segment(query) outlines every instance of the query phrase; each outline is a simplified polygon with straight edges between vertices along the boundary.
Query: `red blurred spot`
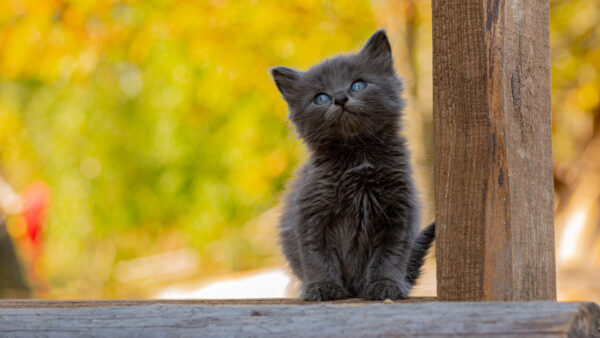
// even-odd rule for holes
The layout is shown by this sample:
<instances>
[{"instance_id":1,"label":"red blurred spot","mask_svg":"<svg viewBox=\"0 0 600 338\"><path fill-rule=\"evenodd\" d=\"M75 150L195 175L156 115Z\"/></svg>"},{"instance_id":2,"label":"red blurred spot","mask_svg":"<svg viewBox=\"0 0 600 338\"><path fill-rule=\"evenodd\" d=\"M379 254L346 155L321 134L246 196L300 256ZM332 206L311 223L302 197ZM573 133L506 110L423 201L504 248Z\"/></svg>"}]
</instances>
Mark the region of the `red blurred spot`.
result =
<instances>
[{"instance_id":1,"label":"red blurred spot","mask_svg":"<svg viewBox=\"0 0 600 338\"><path fill-rule=\"evenodd\" d=\"M49 207L51 194L49 186L44 182L39 181L31 184L25 188L21 195L22 203L22 214L25 219L27 226L27 235L34 247L39 248L41 241L41 234L47 216L47 212Z\"/></svg>"}]
</instances>

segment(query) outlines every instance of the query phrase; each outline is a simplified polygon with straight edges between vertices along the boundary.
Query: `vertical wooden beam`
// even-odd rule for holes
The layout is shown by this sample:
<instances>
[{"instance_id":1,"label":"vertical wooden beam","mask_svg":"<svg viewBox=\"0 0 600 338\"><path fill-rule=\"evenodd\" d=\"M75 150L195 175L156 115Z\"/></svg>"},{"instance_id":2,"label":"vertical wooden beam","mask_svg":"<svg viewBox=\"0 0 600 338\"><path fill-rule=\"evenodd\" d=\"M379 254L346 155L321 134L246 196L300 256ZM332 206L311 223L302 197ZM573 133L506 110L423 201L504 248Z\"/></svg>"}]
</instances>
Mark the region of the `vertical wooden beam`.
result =
<instances>
[{"instance_id":1,"label":"vertical wooden beam","mask_svg":"<svg viewBox=\"0 0 600 338\"><path fill-rule=\"evenodd\" d=\"M482 300L499 301L552 300L556 298L554 249L549 36L549 2L541 0L524 1L516 0L432 0L433 16L434 124L436 223L438 298L444 300Z\"/></svg>"}]
</instances>

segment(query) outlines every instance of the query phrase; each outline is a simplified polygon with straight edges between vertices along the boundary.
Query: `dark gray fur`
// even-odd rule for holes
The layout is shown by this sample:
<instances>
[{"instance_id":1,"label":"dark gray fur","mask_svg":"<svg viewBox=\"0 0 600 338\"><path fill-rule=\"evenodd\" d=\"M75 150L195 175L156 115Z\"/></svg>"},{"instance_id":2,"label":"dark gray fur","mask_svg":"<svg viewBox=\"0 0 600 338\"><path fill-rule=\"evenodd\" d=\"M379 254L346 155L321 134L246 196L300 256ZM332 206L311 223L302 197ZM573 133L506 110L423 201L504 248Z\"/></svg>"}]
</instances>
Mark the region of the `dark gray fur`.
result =
<instances>
[{"instance_id":1,"label":"dark gray fur","mask_svg":"<svg viewBox=\"0 0 600 338\"><path fill-rule=\"evenodd\" d=\"M287 197L280 225L280 243L293 272L302 282L301 298L312 301L360 297L370 299L393 299L406 298L418 275L425 255L433 240L434 224L417 236L419 221L419 209L405 140L399 135L401 114L404 104L400 94L403 86L394 71L390 45L384 30L375 32L359 53L339 56L326 60L304 72L285 67L271 68L273 77L289 108L289 117L311 152L308 162L300 169ZM330 104L318 105L312 102L318 93L326 93L332 97ZM350 87L353 82L360 79L368 84L362 92L351 92Z\"/></svg>"}]
</instances>

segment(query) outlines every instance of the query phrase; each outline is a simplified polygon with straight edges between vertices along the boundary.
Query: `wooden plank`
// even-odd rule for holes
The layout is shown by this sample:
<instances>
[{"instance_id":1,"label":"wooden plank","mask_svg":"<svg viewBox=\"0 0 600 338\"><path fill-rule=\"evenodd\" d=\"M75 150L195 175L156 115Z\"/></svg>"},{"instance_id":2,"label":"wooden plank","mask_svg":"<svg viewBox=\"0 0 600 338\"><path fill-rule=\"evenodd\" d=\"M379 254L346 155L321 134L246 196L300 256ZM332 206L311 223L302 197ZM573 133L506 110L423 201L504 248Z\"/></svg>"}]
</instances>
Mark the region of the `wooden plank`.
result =
<instances>
[{"instance_id":1,"label":"wooden plank","mask_svg":"<svg viewBox=\"0 0 600 338\"><path fill-rule=\"evenodd\" d=\"M480 302L469 303L433 302L409 303L356 302L344 303L331 302L300 304L269 304L262 302L258 304L225 302L221 305L193 304L170 304L165 302L127 305L123 302L98 301L93 307L93 302L85 302L91 306L15 308L11 305L3 307L6 302L0 302L0 336L20 337L25 336L65 337L73 336L124 337L219 336L227 337L238 336L357 336L406 335L425 337L462 336L575 337L599 337L598 323L600 309L595 303L562 303L550 302L506 303Z\"/></svg>"},{"instance_id":2,"label":"wooden plank","mask_svg":"<svg viewBox=\"0 0 600 338\"><path fill-rule=\"evenodd\" d=\"M455 1L433 0L434 126L435 168L437 290L439 299L460 301L477 300L507 301L514 300L556 300L554 248L549 39L549 5L547 1L496 0L492 1L476 0Z\"/></svg>"}]
</instances>

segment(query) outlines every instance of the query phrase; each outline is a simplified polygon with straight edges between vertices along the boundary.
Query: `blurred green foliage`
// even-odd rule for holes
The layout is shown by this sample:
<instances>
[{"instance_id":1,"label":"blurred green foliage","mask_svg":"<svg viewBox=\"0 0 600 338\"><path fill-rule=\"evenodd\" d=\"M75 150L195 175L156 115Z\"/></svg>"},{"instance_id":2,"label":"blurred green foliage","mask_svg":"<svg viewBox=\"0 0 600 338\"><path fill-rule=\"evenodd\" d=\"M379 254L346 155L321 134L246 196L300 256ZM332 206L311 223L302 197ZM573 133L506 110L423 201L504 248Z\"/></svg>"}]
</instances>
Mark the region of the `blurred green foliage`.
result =
<instances>
[{"instance_id":1,"label":"blurred green foliage","mask_svg":"<svg viewBox=\"0 0 600 338\"><path fill-rule=\"evenodd\" d=\"M0 172L19 191L38 179L48 183L52 192L52 203L43 242L43 254L37 264L39 297L115 297L136 295L135 291L123 291L113 275L114 265L120 261L192 246L199 253L198 275L205 276L218 272L248 269L280 262L274 237L258 241L256 231L242 230L242 226L276 204L285 183L304 153L286 119L286 108L268 74L268 68L280 64L304 69L327 56L357 49L376 28L386 27L392 39L399 74L407 79L407 133L416 146L415 161L423 167L431 167L431 17L429 0L385 1L302 1L74 0L13 0L0 2ZM599 25L600 3L594 0L551 0L555 157L562 164L575 158L591 134L590 124L599 114L600 62ZM427 169L421 183L431 190L431 169Z\"/></svg>"},{"instance_id":2,"label":"blurred green foliage","mask_svg":"<svg viewBox=\"0 0 600 338\"><path fill-rule=\"evenodd\" d=\"M600 16L600 2L595 0L551 0L551 47L553 102L553 139L555 166L559 168L568 166L580 155L595 133L599 133L600 123L600 27L598 23ZM559 170L559 175L567 170Z\"/></svg>"},{"instance_id":3,"label":"blurred green foliage","mask_svg":"<svg viewBox=\"0 0 600 338\"><path fill-rule=\"evenodd\" d=\"M109 297L119 293L110 286L112 268L117 261L185 247L198 248L202 273L260 267L271 254L235 229L276 203L280 192L302 153L286 120L286 108L270 78L267 68L280 64L305 67L332 53L355 48L377 27L367 2L343 1L323 3L319 1L167 1L42 0L1 2L0 16L0 168L17 190L38 179L51 185L52 201L39 267L42 277L50 282L50 297Z\"/></svg>"}]
</instances>

